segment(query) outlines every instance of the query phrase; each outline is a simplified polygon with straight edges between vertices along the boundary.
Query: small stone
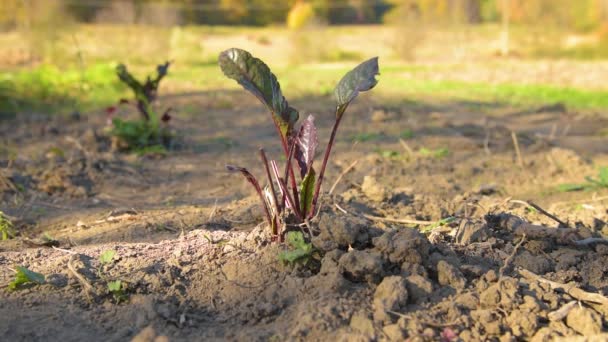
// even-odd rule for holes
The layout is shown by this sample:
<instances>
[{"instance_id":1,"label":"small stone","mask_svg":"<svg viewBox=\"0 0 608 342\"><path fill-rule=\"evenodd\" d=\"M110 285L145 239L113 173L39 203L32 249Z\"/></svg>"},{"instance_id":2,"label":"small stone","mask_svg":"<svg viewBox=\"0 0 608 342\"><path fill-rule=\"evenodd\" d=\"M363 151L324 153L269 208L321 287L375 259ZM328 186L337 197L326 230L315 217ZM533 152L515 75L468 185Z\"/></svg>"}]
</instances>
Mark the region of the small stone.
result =
<instances>
[{"instance_id":1,"label":"small stone","mask_svg":"<svg viewBox=\"0 0 608 342\"><path fill-rule=\"evenodd\" d=\"M375 290L373 303L374 309L374 319L377 321L389 321L393 316L386 312L389 311L398 311L407 304L408 294L406 283L404 278L400 276L388 276L390 277L385 277Z\"/></svg>"},{"instance_id":2,"label":"small stone","mask_svg":"<svg viewBox=\"0 0 608 342\"><path fill-rule=\"evenodd\" d=\"M449 285L459 290L465 289L466 284L466 280L460 271L455 267L444 260L440 260L437 265L438 280L441 285Z\"/></svg>"},{"instance_id":3,"label":"small stone","mask_svg":"<svg viewBox=\"0 0 608 342\"><path fill-rule=\"evenodd\" d=\"M223 252L227 253L236 250L235 246L231 244L226 244L223 249Z\"/></svg>"}]
</instances>

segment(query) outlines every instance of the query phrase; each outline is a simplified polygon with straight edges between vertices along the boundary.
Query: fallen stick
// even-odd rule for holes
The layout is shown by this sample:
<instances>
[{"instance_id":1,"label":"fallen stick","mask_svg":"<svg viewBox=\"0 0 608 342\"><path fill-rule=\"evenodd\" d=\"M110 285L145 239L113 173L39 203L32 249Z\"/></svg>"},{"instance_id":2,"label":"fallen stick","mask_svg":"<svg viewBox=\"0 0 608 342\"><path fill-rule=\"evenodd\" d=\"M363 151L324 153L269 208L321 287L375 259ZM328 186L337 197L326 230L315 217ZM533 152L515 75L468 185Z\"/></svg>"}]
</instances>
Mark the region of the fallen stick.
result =
<instances>
[{"instance_id":1,"label":"fallen stick","mask_svg":"<svg viewBox=\"0 0 608 342\"><path fill-rule=\"evenodd\" d=\"M563 284L548 280L532 272L525 269L521 269L517 272L526 279L536 281L547 284L554 290L562 290L577 300L582 301L600 304L608 306L608 298L598 293L593 293L585 291L579 288L574 285Z\"/></svg>"},{"instance_id":2,"label":"fallen stick","mask_svg":"<svg viewBox=\"0 0 608 342\"><path fill-rule=\"evenodd\" d=\"M343 177L345 175L351 170L355 167L359 160L356 160L352 163L345 169L341 173L331 187L329 191L330 196L331 195L340 181Z\"/></svg>"},{"instance_id":3,"label":"fallen stick","mask_svg":"<svg viewBox=\"0 0 608 342\"><path fill-rule=\"evenodd\" d=\"M414 155L415 155L413 150L412 149L403 139L399 139L399 141L401 145L408 155L408 159L413 159Z\"/></svg>"},{"instance_id":4,"label":"fallen stick","mask_svg":"<svg viewBox=\"0 0 608 342\"><path fill-rule=\"evenodd\" d=\"M569 302L558 309L549 313L547 318L551 321L559 321L565 318L572 309L576 306L578 302L576 301L571 301Z\"/></svg>"},{"instance_id":5,"label":"fallen stick","mask_svg":"<svg viewBox=\"0 0 608 342\"><path fill-rule=\"evenodd\" d=\"M586 239L575 241L573 242L578 246L587 246L591 244L599 243L608 244L608 239L604 238L586 238Z\"/></svg>"},{"instance_id":6,"label":"fallen stick","mask_svg":"<svg viewBox=\"0 0 608 342\"><path fill-rule=\"evenodd\" d=\"M509 231L516 235L521 236L525 235L529 238L535 239L550 238L554 238L562 242L571 242L578 236L578 232L576 229L568 228L555 228L532 224L525 221L519 217L505 213L496 215L488 214L485 218L489 226L496 227Z\"/></svg>"},{"instance_id":7,"label":"fallen stick","mask_svg":"<svg viewBox=\"0 0 608 342\"><path fill-rule=\"evenodd\" d=\"M540 212L546 216L552 219L562 226L563 227L569 227L569 225L554 215L548 212L541 207L531 201L527 201L528 204L532 207Z\"/></svg>"},{"instance_id":8,"label":"fallen stick","mask_svg":"<svg viewBox=\"0 0 608 342\"><path fill-rule=\"evenodd\" d=\"M499 269L499 277L502 278L504 274L504 273L511 263L517 253L517 252L526 239L526 235L523 235L521 239L518 244L514 247L513 251L504 262L503 266Z\"/></svg>"},{"instance_id":9,"label":"fallen stick","mask_svg":"<svg viewBox=\"0 0 608 342\"><path fill-rule=\"evenodd\" d=\"M80 282L87 292L87 295L91 293L95 294L95 292L93 287L80 273L79 274L75 268L72 263L75 258L80 255L72 255L69 260L67 264L68 268L71 272L77 279Z\"/></svg>"},{"instance_id":10,"label":"fallen stick","mask_svg":"<svg viewBox=\"0 0 608 342\"><path fill-rule=\"evenodd\" d=\"M524 164L518 141L518 139L516 133L513 131L511 131L511 135L515 149L517 158L517 162L519 167L522 168L524 167Z\"/></svg>"}]
</instances>

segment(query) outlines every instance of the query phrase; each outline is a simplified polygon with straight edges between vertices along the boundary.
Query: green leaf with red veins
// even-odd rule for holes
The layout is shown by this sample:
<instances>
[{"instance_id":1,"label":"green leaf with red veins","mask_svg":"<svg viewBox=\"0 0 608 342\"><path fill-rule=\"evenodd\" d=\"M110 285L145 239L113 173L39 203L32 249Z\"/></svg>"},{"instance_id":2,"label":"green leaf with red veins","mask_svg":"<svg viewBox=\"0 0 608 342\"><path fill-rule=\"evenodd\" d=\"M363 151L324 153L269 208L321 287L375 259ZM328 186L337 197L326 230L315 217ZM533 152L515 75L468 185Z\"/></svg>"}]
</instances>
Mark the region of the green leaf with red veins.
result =
<instances>
[{"instance_id":1,"label":"green leaf with red veins","mask_svg":"<svg viewBox=\"0 0 608 342\"><path fill-rule=\"evenodd\" d=\"M317 130L314 123L314 116L310 114L304 122L303 122L296 138L296 146L295 157L299 165L302 179L304 178L314 161L317 145L318 147L318 137Z\"/></svg>"}]
</instances>

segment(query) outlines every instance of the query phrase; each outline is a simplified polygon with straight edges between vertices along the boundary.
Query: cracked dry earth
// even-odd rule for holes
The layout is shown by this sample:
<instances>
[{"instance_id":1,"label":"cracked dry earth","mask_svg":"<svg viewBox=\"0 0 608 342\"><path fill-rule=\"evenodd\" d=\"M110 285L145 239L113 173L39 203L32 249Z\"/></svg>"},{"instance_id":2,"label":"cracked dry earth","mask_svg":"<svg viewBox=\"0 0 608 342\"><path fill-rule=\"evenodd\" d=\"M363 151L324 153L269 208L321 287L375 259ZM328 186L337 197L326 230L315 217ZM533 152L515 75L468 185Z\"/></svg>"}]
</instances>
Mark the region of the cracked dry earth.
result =
<instances>
[{"instance_id":1,"label":"cracked dry earth","mask_svg":"<svg viewBox=\"0 0 608 342\"><path fill-rule=\"evenodd\" d=\"M597 174L597 166L606 162L606 148L600 130L606 121L599 116L568 112L558 105L524 112L505 107L472 109L466 104L424 104L381 107L368 100L356 104L352 118L346 118L326 189L356 160L356 166L344 175L332 195L324 194L322 212L312 223L315 233L312 242L318 252L308 264L283 265L276 256L288 246L271 243L255 198L244 181L219 172L225 163L255 165L249 141L271 146L273 132L261 119L246 119L242 124L253 129L245 134L224 125L220 117L239 116L255 107L247 97L232 111L210 106L215 98L201 95L196 100L208 104L209 112L199 131L187 131L198 123L176 119L176 129L189 133L179 148L160 159L122 155L106 149L101 123L92 119L84 123L58 118L2 126L2 136L23 146L15 160L2 159L2 210L14 219L19 236L0 243L0 283L5 286L14 276L14 266L23 265L46 276L46 284L25 286L18 291L0 290L0 341L201 341L228 340L251 341L313 340L368 341L498 341L607 340L608 311L608 219L605 190L571 193L553 191L556 184L581 182L584 176ZM367 128L381 133L375 141L353 143L352 135ZM122 280L125 295L120 302L107 290L107 281ZM437 148L449 146L448 156L429 157L417 152L423 147ZM518 131L523 160L519 166L510 132ZM404 127L413 130L415 139L405 141L410 153L397 138ZM117 252L111 262L102 265L100 255L109 249ZM201 138L222 131L234 141ZM531 201L557 217L563 225L533 207Z\"/></svg>"}]
</instances>

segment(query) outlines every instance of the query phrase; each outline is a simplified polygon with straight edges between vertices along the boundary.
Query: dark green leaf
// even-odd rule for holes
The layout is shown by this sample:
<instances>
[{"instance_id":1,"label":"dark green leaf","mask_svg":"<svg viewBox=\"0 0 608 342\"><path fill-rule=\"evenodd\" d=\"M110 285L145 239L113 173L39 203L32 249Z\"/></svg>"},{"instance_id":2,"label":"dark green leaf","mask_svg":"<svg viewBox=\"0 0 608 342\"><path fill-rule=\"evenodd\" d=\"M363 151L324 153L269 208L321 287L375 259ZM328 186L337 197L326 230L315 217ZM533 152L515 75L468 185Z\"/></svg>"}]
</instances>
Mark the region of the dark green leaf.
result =
<instances>
[{"instance_id":1,"label":"dark green leaf","mask_svg":"<svg viewBox=\"0 0 608 342\"><path fill-rule=\"evenodd\" d=\"M18 289L22 285L30 283L40 284L44 284L45 280L45 276L39 273L34 272L26 268L21 266L17 266L16 269L17 273L15 274L15 278L8 286L9 290L14 290Z\"/></svg>"},{"instance_id":2,"label":"dark green leaf","mask_svg":"<svg viewBox=\"0 0 608 342\"><path fill-rule=\"evenodd\" d=\"M361 92L372 89L377 83L375 76L379 74L378 57L374 57L363 63L347 73L340 81L334 91L335 96L339 107L347 105Z\"/></svg>"},{"instance_id":3,"label":"dark green leaf","mask_svg":"<svg viewBox=\"0 0 608 342\"><path fill-rule=\"evenodd\" d=\"M300 196L300 201L301 211L303 216L307 216L307 215L310 210L312 206L312 201L314 193L316 179L316 175L314 170L315 169L311 167L301 183Z\"/></svg>"},{"instance_id":4,"label":"dark green leaf","mask_svg":"<svg viewBox=\"0 0 608 342\"><path fill-rule=\"evenodd\" d=\"M242 49L232 48L221 53L219 57L219 64L224 74L228 77L237 81L238 83L264 103L272 113L275 123L284 137L289 136L295 123L298 119L298 112L293 108L289 107L288 103L282 94L279 83L276 77L265 63L259 59L254 57L248 52Z\"/></svg>"}]
</instances>

